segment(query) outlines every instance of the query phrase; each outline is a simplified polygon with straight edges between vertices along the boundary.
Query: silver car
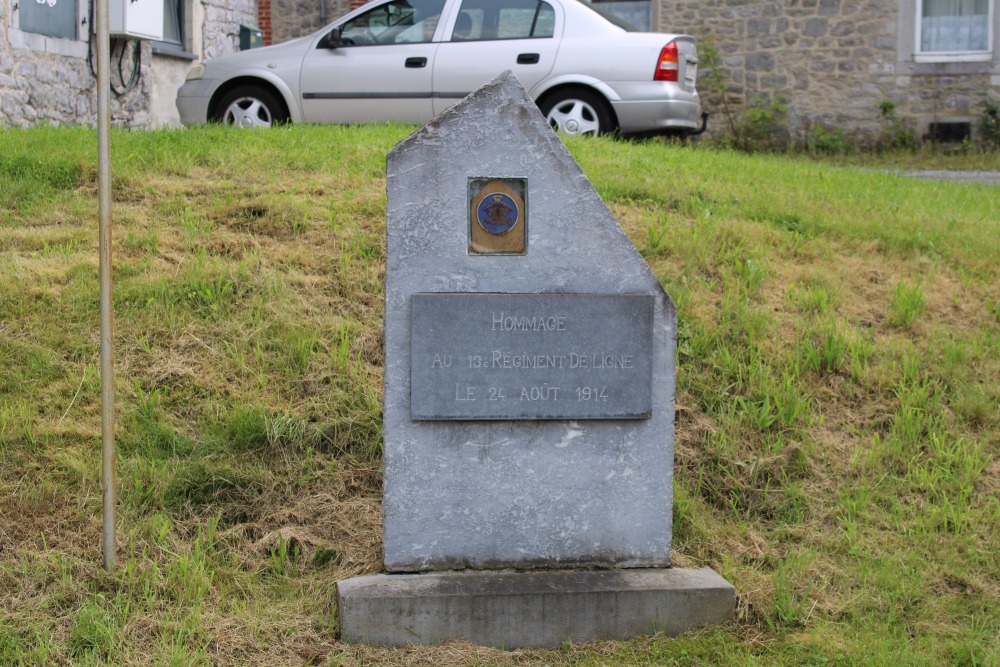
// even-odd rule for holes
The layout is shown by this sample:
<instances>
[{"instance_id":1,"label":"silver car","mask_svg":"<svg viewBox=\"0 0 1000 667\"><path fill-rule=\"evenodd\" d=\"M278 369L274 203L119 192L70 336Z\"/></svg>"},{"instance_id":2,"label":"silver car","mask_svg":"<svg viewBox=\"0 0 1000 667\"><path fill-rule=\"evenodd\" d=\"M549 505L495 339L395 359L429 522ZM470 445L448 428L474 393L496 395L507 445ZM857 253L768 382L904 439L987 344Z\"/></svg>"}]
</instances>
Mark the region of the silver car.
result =
<instances>
[{"instance_id":1,"label":"silver car","mask_svg":"<svg viewBox=\"0 0 1000 667\"><path fill-rule=\"evenodd\" d=\"M348 123L379 121L424 123L506 69L515 74L556 131L568 134L598 134L617 130L626 135L695 133L704 122L696 86L697 60L695 39L686 35L639 32L586 0L375 0L313 34L278 45L236 53L192 67L175 100L184 125L215 122L242 127L266 127L283 122Z\"/></svg>"}]
</instances>

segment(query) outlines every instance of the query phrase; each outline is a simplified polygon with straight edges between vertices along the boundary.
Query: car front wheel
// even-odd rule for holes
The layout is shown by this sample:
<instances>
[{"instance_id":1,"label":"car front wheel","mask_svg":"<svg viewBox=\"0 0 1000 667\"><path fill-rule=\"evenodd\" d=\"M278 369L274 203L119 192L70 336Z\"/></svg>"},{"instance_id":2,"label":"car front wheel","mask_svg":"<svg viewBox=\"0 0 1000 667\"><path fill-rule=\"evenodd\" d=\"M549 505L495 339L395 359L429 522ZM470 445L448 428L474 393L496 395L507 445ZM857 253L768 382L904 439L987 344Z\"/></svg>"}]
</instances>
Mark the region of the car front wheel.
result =
<instances>
[{"instance_id":1,"label":"car front wheel","mask_svg":"<svg viewBox=\"0 0 1000 667\"><path fill-rule=\"evenodd\" d=\"M231 91L222 98L216 108L214 120L227 126L244 128L259 127L267 128L287 122L288 116L282 103L270 92L264 89L251 86L242 86Z\"/></svg>"},{"instance_id":2,"label":"car front wheel","mask_svg":"<svg viewBox=\"0 0 1000 667\"><path fill-rule=\"evenodd\" d=\"M583 89L570 89L555 93L543 99L539 106L548 123L557 133L567 135L596 135L610 132L615 130L611 112L606 101L598 93Z\"/></svg>"}]
</instances>

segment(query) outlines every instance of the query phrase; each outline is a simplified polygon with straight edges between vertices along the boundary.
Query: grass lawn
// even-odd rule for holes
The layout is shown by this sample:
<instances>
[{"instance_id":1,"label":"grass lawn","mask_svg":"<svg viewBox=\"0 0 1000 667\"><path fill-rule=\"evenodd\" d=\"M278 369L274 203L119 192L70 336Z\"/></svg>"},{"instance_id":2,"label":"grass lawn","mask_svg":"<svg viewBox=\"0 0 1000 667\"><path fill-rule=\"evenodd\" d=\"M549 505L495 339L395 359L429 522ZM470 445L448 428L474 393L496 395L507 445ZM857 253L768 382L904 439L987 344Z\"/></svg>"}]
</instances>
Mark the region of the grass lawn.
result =
<instances>
[{"instance_id":1,"label":"grass lawn","mask_svg":"<svg viewBox=\"0 0 1000 667\"><path fill-rule=\"evenodd\" d=\"M859 151L836 155L826 155L820 154L813 157L830 164L834 164L903 171L916 170L996 171L1000 171L1000 150L981 150L968 146L944 147L932 144L928 144L916 150L879 153Z\"/></svg>"},{"instance_id":2,"label":"grass lawn","mask_svg":"<svg viewBox=\"0 0 1000 667\"><path fill-rule=\"evenodd\" d=\"M101 527L96 134L85 129L0 130L0 665L998 665L1000 652L1000 188L919 180L855 167L690 148L655 142L575 141L569 147L679 307L679 338L674 543L677 565L712 567L737 586L738 610L731 624L673 639L657 637L511 653L461 643L394 651L338 643L334 582L380 570L381 385L386 152L413 129L405 126L293 127L266 132L232 132L217 128L113 133L119 568L109 575L101 567Z\"/></svg>"}]
</instances>

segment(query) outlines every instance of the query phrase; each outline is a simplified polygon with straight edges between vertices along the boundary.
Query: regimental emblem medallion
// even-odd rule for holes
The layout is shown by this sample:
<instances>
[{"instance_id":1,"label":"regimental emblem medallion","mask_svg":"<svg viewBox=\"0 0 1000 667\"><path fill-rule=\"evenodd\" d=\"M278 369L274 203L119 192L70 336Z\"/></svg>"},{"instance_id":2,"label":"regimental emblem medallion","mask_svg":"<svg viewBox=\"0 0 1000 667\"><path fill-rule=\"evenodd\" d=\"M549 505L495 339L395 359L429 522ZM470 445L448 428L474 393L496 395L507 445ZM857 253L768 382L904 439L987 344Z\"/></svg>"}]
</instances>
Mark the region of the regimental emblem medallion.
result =
<instances>
[{"instance_id":1,"label":"regimental emblem medallion","mask_svg":"<svg viewBox=\"0 0 1000 667\"><path fill-rule=\"evenodd\" d=\"M482 227L492 234L500 234L508 232L516 226L520 212L517 204L512 197L506 194L493 192L486 195L477 208L477 220Z\"/></svg>"},{"instance_id":2,"label":"regimental emblem medallion","mask_svg":"<svg viewBox=\"0 0 1000 667\"><path fill-rule=\"evenodd\" d=\"M469 238L469 254L474 255L525 255L528 251L528 228L527 179L522 177L491 177L487 178L469 178L468 186Z\"/></svg>"}]
</instances>

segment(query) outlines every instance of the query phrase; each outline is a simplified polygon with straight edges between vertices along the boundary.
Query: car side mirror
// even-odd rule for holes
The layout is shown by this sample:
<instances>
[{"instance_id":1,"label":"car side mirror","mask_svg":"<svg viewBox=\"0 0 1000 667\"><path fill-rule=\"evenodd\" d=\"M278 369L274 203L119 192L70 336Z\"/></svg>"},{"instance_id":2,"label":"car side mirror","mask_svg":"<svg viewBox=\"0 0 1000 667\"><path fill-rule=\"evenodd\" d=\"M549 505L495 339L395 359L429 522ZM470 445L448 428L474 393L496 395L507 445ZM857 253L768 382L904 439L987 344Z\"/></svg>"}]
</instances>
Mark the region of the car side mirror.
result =
<instances>
[{"instance_id":1,"label":"car side mirror","mask_svg":"<svg viewBox=\"0 0 1000 667\"><path fill-rule=\"evenodd\" d=\"M321 38L317 45L317 48L324 49L335 49L343 45L341 37L341 28L337 27L332 30Z\"/></svg>"}]
</instances>

